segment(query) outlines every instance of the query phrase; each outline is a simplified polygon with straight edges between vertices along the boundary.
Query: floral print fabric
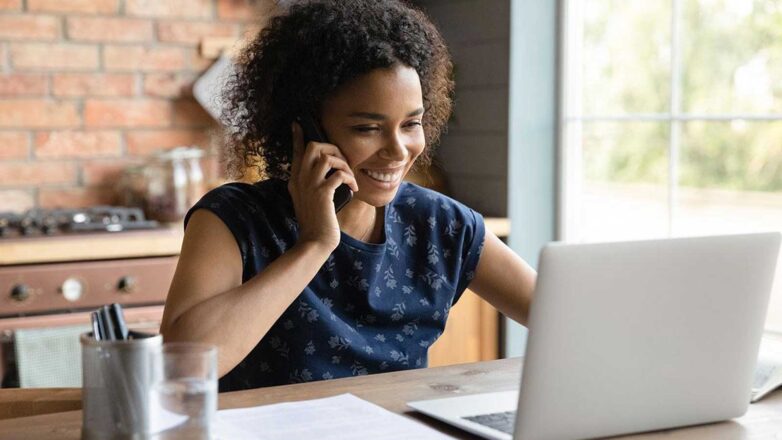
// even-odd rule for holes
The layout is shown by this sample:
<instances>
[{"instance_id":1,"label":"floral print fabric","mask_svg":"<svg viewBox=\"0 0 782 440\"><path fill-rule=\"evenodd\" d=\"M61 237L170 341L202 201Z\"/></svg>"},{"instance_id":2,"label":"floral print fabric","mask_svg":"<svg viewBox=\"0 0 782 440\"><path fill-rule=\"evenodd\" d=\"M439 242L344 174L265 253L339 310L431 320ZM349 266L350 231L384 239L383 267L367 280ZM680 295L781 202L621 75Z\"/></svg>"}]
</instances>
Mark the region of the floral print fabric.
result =
<instances>
[{"instance_id":1,"label":"floral print fabric","mask_svg":"<svg viewBox=\"0 0 782 440\"><path fill-rule=\"evenodd\" d=\"M405 182L385 210L384 241L380 244L365 243L343 233L340 243L303 292L290 305L252 351L236 367L220 380L220 392L424 367L427 363L427 350L442 333L450 310L474 276L484 241L483 217L462 204L439 193ZM249 280L297 242L298 228L286 182L279 180L267 180L255 184L231 183L212 190L191 209L185 220L197 209L208 209L222 220L235 237L243 259L243 282Z\"/></svg>"}]
</instances>

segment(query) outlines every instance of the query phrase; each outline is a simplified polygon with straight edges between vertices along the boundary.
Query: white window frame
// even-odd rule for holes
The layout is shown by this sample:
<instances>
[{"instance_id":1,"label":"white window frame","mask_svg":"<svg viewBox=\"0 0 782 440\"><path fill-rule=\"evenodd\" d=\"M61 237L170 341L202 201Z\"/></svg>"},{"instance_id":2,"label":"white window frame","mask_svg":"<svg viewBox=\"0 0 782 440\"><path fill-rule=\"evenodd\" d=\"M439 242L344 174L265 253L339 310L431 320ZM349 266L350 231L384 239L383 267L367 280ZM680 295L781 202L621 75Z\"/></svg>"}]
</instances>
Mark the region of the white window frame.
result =
<instances>
[{"instance_id":1,"label":"white window frame","mask_svg":"<svg viewBox=\"0 0 782 440\"><path fill-rule=\"evenodd\" d=\"M584 115L574 110L581 108L583 87L578 69L571 69L572 65L581 66L584 0L561 0L561 26L560 63L561 69L559 139L558 147L559 165L558 231L560 239L568 241L582 241L581 235L574 226L577 222L578 205L582 179L582 163L581 148L570 148L581 145L581 131L583 122L666 122L670 128L667 150L668 154L667 201L667 237L676 236L676 204L678 189L680 135L682 122L699 121L782 121L782 114L732 113L722 113L708 114L683 112L681 106L682 69L681 58L682 0L671 0L671 10L670 93L670 101L668 113L636 113L593 115Z\"/></svg>"}]
</instances>

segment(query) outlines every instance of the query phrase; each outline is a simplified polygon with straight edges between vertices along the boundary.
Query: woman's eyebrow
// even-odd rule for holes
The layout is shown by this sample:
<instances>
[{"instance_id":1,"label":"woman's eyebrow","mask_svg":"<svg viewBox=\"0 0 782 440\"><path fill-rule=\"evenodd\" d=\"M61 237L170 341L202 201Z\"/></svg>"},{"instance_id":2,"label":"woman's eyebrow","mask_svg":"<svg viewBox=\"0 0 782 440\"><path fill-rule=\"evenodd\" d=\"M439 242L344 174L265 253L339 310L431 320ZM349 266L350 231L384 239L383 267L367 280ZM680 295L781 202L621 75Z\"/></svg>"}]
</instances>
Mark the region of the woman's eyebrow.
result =
<instances>
[{"instance_id":1,"label":"woman's eyebrow","mask_svg":"<svg viewBox=\"0 0 782 440\"><path fill-rule=\"evenodd\" d=\"M349 117L362 118L376 120L381 121L387 119L385 115L377 113L367 112L353 112L348 115ZM424 113L424 109L425 108L421 107L407 114L406 117L410 117L420 115Z\"/></svg>"}]
</instances>

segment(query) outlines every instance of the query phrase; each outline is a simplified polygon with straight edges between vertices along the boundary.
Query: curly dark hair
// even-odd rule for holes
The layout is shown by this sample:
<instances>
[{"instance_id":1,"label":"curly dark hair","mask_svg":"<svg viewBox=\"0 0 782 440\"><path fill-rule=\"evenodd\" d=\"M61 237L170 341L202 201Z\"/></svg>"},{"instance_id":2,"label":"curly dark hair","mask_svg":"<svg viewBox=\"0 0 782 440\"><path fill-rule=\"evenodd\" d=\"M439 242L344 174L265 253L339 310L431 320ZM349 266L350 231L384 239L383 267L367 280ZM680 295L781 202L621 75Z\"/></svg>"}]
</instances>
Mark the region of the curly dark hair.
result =
<instances>
[{"instance_id":1,"label":"curly dark hair","mask_svg":"<svg viewBox=\"0 0 782 440\"><path fill-rule=\"evenodd\" d=\"M279 15L273 17L238 57L234 73L227 81L223 96L223 122L226 126L226 163L229 176L243 178L248 170L255 168L259 176L286 178L292 153L291 124L296 116L309 109L319 110L327 97L343 84L376 68L386 68L401 64L415 69L420 77L425 112L422 122L428 147L418 160L423 164L430 164L432 146L436 145L451 113L453 89L451 58L441 35L424 13L401 0L321 0L296 3Z\"/></svg>"}]
</instances>

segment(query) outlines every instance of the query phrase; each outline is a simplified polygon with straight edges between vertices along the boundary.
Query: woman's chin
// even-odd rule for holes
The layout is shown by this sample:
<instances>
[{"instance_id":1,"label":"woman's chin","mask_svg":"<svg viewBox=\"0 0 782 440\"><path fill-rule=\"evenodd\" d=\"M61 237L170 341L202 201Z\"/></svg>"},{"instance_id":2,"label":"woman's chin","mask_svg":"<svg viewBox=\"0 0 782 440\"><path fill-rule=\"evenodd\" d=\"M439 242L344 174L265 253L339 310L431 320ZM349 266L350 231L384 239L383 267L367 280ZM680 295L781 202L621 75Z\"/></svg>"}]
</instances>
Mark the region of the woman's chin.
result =
<instances>
[{"instance_id":1,"label":"woman's chin","mask_svg":"<svg viewBox=\"0 0 782 440\"><path fill-rule=\"evenodd\" d=\"M385 206L393 200L401 184L404 174L392 181L381 181L373 178L365 174L358 176L357 182L359 186L359 191L354 194L354 198L376 207Z\"/></svg>"},{"instance_id":2,"label":"woman's chin","mask_svg":"<svg viewBox=\"0 0 782 440\"><path fill-rule=\"evenodd\" d=\"M369 191L361 190L358 192L354 193L354 199L359 200L369 205L376 207L381 207L389 204L394 198L398 190L399 185L394 186L394 187L384 191Z\"/></svg>"}]
</instances>

